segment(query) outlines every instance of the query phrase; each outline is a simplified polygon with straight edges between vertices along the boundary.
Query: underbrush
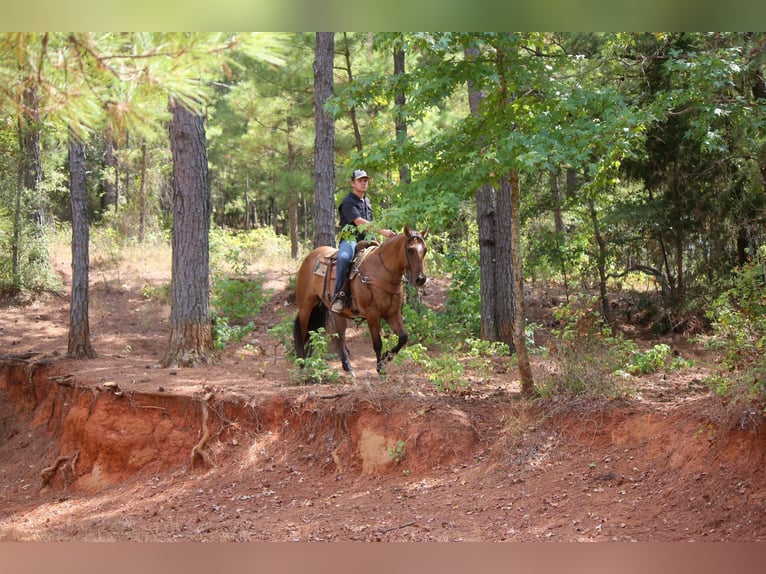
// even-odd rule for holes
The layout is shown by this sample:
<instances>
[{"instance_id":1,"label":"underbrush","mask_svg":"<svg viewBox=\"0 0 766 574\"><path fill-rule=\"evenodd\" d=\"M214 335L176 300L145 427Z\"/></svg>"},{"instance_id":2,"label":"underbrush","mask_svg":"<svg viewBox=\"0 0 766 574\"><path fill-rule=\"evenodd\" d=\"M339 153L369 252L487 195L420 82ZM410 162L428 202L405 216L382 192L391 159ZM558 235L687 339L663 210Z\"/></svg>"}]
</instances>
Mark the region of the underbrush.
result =
<instances>
[{"instance_id":1,"label":"underbrush","mask_svg":"<svg viewBox=\"0 0 766 574\"><path fill-rule=\"evenodd\" d=\"M661 343L643 351L639 349L637 343L611 328L598 310L598 301L594 298L579 298L554 310L557 327L551 330L547 356L550 369L535 381L539 402L549 411L569 411L592 408L612 401L625 399L635 394L637 377L663 371L669 372L693 366L693 362L673 354L669 345Z\"/></svg>"},{"instance_id":2,"label":"underbrush","mask_svg":"<svg viewBox=\"0 0 766 574\"><path fill-rule=\"evenodd\" d=\"M706 347L722 355L720 367L706 380L710 387L721 399L730 421L742 428L760 428L766 416L766 246L761 246L750 263L735 271L728 285L709 307L708 317L712 322L712 333L698 338Z\"/></svg>"}]
</instances>

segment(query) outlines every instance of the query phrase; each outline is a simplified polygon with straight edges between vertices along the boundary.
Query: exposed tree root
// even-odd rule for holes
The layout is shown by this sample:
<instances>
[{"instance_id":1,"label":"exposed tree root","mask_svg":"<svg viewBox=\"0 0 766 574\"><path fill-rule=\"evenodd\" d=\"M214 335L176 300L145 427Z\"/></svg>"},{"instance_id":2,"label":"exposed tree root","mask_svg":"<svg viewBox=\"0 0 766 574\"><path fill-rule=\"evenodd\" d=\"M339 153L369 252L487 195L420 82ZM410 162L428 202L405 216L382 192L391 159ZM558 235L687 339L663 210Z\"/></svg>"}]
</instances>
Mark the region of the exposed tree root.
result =
<instances>
[{"instance_id":1,"label":"exposed tree root","mask_svg":"<svg viewBox=\"0 0 766 574\"><path fill-rule=\"evenodd\" d=\"M190 458L190 464L192 468L196 467L199 459L204 466L210 466L211 462L208 453L203 450L210 436L208 424L208 402L213 395L212 393L208 393L203 397L202 404L202 436L196 445L192 448Z\"/></svg>"},{"instance_id":2,"label":"exposed tree root","mask_svg":"<svg viewBox=\"0 0 766 574\"><path fill-rule=\"evenodd\" d=\"M41 472L42 486L41 488L45 488L49 486L52 480L59 468L65 462L70 461L70 467L71 475L74 476L76 462L79 456L79 450L74 455L61 455L48 467L44 468Z\"/></svg>"}]
</instances>

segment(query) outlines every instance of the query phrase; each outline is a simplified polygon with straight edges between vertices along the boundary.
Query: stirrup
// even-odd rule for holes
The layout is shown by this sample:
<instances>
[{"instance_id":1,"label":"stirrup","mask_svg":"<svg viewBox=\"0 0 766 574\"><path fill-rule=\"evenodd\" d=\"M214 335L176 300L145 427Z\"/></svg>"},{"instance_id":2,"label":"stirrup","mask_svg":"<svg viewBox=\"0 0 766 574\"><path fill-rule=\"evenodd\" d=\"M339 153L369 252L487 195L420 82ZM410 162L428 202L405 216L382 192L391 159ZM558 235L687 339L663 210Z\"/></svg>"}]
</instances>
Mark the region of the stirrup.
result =
<instances>
[{"instance_id":1,"label":"stirrup","mask_svg":"<svg viewBox=\"0 0 766 574\"><path fill-rule=\"evenodd\" d=\"M345 309L345 294L343 291L339 291L333 298L331 302L331 309L333 312L340 313Z\"/></svg>"}]
</instances>

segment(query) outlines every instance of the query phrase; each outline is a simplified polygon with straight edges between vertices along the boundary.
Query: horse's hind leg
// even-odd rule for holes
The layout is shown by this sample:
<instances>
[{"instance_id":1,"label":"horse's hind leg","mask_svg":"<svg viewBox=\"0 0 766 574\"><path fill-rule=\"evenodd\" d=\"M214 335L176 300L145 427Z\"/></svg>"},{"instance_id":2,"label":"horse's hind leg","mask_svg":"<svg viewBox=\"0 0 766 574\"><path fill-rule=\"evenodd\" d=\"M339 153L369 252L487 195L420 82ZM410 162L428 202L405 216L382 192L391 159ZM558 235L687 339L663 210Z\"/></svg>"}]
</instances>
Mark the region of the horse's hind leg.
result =
<instances>
[{"instance_id":1,"label":"horse's hind leg","mask_svg":"<svg viewBox=\"0 0 766 574\"><path fill-rule=\"evenodd\" d=\"M350 364L348 349L346 343L346 333L347 321L346 317L337 314L333 314L334 323L335 327L336 343L342 366L344 371L354 377L356 376Z\"/></svg>"}]
</instances>

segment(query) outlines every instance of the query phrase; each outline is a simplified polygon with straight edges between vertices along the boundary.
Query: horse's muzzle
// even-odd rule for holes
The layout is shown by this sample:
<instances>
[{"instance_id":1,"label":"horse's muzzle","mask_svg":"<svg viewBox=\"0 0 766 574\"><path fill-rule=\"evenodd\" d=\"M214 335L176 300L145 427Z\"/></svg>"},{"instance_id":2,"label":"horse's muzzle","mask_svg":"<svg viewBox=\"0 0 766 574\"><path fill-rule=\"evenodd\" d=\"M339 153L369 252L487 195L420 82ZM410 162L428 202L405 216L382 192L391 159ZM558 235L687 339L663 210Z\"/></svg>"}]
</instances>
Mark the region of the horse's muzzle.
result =
<instances>
[{"instance_id":1,"label":"horse's muzzle","mask_svg":"<svg viewBox=\"0 0 766 574\"><path fill-rule=\"evenodd\" d=\"M414 282L417 287L422 287L426 284L427 280L427 278L425 275L421 274L416 278Z\"/></svg>"}]
</instances>

